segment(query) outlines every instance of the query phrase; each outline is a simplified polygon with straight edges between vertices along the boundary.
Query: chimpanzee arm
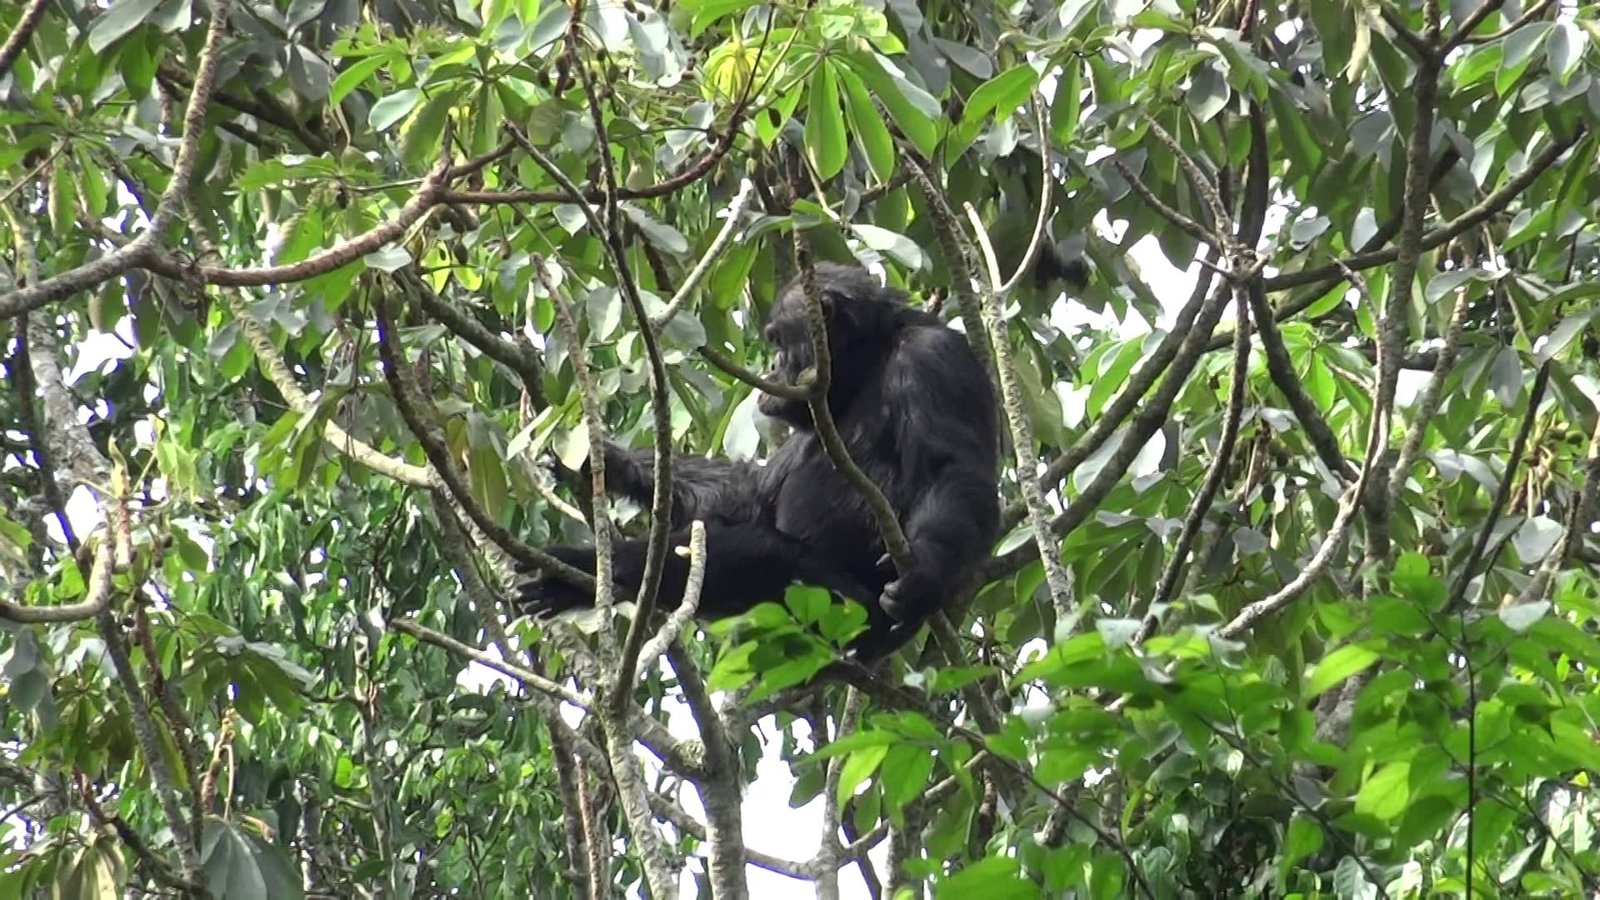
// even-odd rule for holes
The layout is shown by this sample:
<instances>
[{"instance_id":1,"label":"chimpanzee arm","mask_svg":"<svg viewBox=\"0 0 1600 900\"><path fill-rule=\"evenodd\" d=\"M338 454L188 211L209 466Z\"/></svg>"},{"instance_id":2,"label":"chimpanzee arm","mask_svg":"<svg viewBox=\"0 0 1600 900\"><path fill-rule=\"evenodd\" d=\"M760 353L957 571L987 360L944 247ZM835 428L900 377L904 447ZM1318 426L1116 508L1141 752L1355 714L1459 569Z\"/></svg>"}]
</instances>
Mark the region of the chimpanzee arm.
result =
<instances>
[{"instance_id":1,"label":"chimpanzee arm","mask_svg":"<svg viewBox=\"0 0 1600 900\"><path fill-rule=\"evenodd\" d=\"M920 619L931 613L954 586L952 582L989 552L999 529L997 412L989 379L961 336L945 327L916 328L905 335L885 370L883 407L893 412L903 494L901 525L912 548L912 567L887 586L880 601L885 611L898 620Z\"/></svg>"},{"instance_id":2,"label":"chimpanzee arm","mask_svg":"<svg viewBox=\"0 0 1600 900\"><path fill-rule=\"evenodd\" d=\"M740 614L763 602L782 602L787 587L795 580L828 588L865 604L875 601L875 593L857 579L817 566L801 544L768 526L754 525L706 527L706 568L698 612L702 618L715 619ZM551 574L520 583L514 602L531 615L548 615L593 606L593 596L585 589L574 586ZM646 543L642 540L625 540L613 545L614 582L636 594L642 578ZM672 551L667 556L657 601L657 609L672 610L681 604L689 570L689 559ZM550 553L587 572L594 571L595 553L592 547L553 547ZM673 533L672 547L688 546L688 530Z\"/></svg>"},{"instance_id":3,"label":"chimpanzee arm","mask_svg":"<svg viewBox=\"0 0 1600 900\"><path fill-rule=\"evenodd\" d=\"M718 517L733 519L748 518L743 513L752 507L755 488L754 465L723 459L674 454L672 476L674 495L673 528L685 528L691 520ZM647 507L653 501L654 479L654 453L652 448L631 449L606 441L606 478L608 490L627 497Z\"/></svg>"}]
</instances>

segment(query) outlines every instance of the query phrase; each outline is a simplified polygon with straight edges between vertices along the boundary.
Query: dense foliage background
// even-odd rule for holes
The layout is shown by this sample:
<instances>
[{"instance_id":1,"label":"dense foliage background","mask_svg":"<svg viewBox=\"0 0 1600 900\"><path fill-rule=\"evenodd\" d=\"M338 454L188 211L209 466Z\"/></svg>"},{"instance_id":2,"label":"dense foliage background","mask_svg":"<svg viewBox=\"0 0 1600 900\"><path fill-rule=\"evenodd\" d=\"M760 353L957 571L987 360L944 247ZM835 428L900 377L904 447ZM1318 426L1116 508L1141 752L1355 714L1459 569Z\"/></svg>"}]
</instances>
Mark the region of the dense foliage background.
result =
<instances>
[{"instance_id":1,"label":"dense foliage background","mask_svg":"<svg viewBox=\"0 0 1600 900\"><path fill-rule=\"evenodd\" d=\"M1597 896L1600 739L1596 225L1600 15L1573 0L982 2L456 0L19 0L0 8L0 349L0 562L3 896L125 897L776 895L992 897ZM753 413L761 315L796 264L796 235L818 259L863 260L959 325L994 361L1008 414L1007 537L946 618L880 672L840 670L806 687L857 616L804 589L737 628L630 631L626 614L538 627L502 604L511 563L556 540L588 537L589 492L558 481L545 456L576 466L601 430L626 443L759 457L780 437ZM775 834L772 782L788 773L816 831ZM650 516L616 507L624 531L646 530ZM1055 276L1071 261L1088 264L1086 287Z\"/></svg>"}]
</instances>

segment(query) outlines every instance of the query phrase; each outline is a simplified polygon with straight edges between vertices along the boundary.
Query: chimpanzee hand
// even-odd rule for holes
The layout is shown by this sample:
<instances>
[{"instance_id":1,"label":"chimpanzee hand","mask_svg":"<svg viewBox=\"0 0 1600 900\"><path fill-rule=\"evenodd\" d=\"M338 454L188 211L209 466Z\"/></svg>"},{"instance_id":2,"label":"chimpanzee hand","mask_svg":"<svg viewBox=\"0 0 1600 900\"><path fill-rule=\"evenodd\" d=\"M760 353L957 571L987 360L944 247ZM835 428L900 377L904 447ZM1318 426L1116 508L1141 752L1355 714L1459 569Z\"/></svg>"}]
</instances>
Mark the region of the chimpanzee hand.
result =
<instances>
[{"instance_id":1,"label":"chimpanzee hand","mask_svg":"<svg viewBox=\"0 0 1600 900\"><path fill-rule=\"evenodd\" d=\"M514 606L533 618L548 618L567 611L593 604L588 591L570 584L558 576L546 575L517 584L512 601Z\"/></svg>"},{"instance_id":2,"label":"chimpanzee hand","mask_svg":"<svg viewBox=\"0 0 1600 900\"><path fill-rule=\"evenodd\" d=\"M914 563L909 572L899 573L890 554L886 553L878 560L877 566L880 572L887 576L896 576L884 586L879 598L879 607L897 622L921 622L916 610L936 602L940 595L940 586L935 578L923 568Z\"/></svg>"}]
</instances>

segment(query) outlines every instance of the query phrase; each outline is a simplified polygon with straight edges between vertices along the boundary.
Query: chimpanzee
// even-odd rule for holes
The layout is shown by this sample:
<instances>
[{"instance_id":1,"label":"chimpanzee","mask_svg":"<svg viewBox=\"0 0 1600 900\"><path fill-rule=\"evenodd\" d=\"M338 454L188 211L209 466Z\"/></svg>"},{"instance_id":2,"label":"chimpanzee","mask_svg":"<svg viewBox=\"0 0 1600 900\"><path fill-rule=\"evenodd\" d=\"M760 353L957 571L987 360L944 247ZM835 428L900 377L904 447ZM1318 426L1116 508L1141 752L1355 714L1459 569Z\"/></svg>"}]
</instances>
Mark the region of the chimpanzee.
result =
<instances>
[{"instance_id":1,"label":"chimpanzee","mask_svg":"<svg viewBox=\"0 0 1600 900\"><path fill-rule=\"evenodd\" d=\"M706 528L706 570L698 614L710 620L740 614L765 601L781 602L788 584L798 582L823 587L864 604L869 614L868 628L849 649L862 660L881 658L904 644L942 604L963 574L989 553L999 528L997 412L989 378L963 336L929 313L906 305L904 293L881 286L861 268L823 263L814 269L833 356L828 405L853 460L888 498L911 545L910 571L897 574L868 507L827 457L805 403L762 394L759 410L795 428L765 465L687 456L674 457L673 547L686 545L688 523L699 518ZM781 291L763 335L777 350L773 379L789 385L816 362L805 317L805 290L798 277ZM653 452L606 446L607 489L648 505L652 489ZM536 616L592 605L592 595L550 574L521 582L515 602ZM616 583L636 592L642 576L646 541L631 538L613 544ZM668 553L657 605L670 610L680 604L689 566L684 556ZM595 567L593 547L556 547L551 554L589 572Z\"/></svg>"}]
</instances>

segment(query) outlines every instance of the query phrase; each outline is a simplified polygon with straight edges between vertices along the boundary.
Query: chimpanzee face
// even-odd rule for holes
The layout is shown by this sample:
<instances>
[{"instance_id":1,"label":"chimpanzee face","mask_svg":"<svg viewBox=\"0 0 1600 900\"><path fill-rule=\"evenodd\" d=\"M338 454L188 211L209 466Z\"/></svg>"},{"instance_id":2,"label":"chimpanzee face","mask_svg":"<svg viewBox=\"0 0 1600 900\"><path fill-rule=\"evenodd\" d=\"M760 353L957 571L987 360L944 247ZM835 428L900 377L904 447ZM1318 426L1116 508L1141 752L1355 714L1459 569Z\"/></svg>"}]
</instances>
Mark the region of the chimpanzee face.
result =
<instances>
[{"instance_id":1,"label":"chimpanzee face","mask_svg":"<svg viewBox=\"0 0 1600 900\"><path fill-rule=\"evenodd\" d=\"M805 316L805 300L802 288L796 283L783 291L773 309L762 335L776 351L771 371L765 376L770 380L787 385L798 385L803 373L815 366L815 354ZM804 402L782 398L763 393L758 399L758 409L766 415L780 419L798 427L809 427L811 423L809 407Z\"/></svg>"}]
</instances>

